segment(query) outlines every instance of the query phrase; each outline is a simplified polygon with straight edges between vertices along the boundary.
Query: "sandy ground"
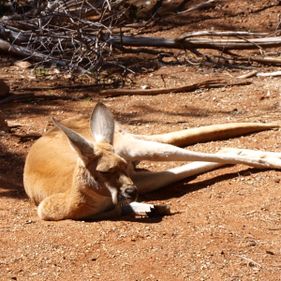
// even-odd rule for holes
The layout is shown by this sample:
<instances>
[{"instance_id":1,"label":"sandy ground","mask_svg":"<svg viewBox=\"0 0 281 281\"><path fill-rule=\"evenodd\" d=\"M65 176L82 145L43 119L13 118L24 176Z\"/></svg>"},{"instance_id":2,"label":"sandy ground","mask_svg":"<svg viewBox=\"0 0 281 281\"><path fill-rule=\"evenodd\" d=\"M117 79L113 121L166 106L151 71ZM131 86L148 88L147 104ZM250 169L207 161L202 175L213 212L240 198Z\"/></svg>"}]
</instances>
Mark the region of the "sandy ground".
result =
<instances>
[{"instance_id":1,"label":"sandy ground","mask_svg":"<svg viewBox=\"0 0 281 281\"><path fill-rule=\"evenodd\" d=\"M251 85L197 91L190 93L169 94L153 96L126 96L111 98L100 97L88 88L87 97L81 97L81 92L61 90L47 90L39 93L47 98L36 99L32 98L0 105L11 128L9 133L0 132L0 280L182 280L281 280L281 190L280 186L281 174L277 171L262 171L239 165L214 171L141 197L144 201L169 205L174 215L153 219L122 219L113 221L89 222L67 220L58 222L41 221L37 216L35 207L30 203L23 190L22 175L25 156L34 141L43 131L51 116L61 119L81 113L89 114L96 103L101 100L112 110L116 118L128 131L145 134L165 132L208 124L247 121L280 122L280 96L281 84L279 78L251 78ZM227 30L234 26L255 31L273 31L278 21L277 16L281 11L280 7L261 9L270 1L255 1L250 5L245 1L224 1L225 14L220 10L206 12L205 17L196 27L189 23L158 33L172 35L185 31L212 26ZM152 88L179 86L221 76L225 77L242 75L246 70L230 70L184 65L164 66L152 72L135 76L136 88L145 85ZM229 140L212 142L190 146L192 150L214 152L224 146L281 151L281 130L271 130ZM53 85L55 81L34 79L30 71L18 68L3 56L1 60L0 77L4 78L15 92L19 88L41 85ZM146 168L161 170L182 163L145 163ZM58 97L51 100L50 96Z\"/></svg>"}]
</instances>

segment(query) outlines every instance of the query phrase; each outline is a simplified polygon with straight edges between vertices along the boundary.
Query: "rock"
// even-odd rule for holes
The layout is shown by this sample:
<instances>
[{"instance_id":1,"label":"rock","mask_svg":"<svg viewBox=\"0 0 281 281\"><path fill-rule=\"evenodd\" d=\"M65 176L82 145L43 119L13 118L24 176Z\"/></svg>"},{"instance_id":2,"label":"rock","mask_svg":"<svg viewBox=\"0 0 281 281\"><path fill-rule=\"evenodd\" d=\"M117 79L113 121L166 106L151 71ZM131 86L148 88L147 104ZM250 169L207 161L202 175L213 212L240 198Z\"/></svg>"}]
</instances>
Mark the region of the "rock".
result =
<instances>
[{"instance_id":1,"label":"rock","mask_svg":"<svg viewBox=\"0 0 281 281\"><path fill-rule=\"evenodd\" d=\"M1 79L0 80L0 99L5 97L9 95L10 89L8 85Z\"/></svg>"}]
</instances>

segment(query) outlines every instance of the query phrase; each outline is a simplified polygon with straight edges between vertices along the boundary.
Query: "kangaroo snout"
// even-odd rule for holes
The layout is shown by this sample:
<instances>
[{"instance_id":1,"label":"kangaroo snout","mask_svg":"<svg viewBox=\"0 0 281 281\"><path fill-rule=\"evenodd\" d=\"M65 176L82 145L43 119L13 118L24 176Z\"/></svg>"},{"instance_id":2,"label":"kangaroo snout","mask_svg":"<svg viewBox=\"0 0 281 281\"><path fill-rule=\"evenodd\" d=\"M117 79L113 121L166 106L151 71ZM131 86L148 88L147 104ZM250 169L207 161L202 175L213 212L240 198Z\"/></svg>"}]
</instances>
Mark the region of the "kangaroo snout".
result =
<instances>
[{"instance_id":1,"label":"kangaroo snout","mask_svg":"<svg viewBox=\"0 0 281 281\"><path fill-rule=\"evenodd\" d=\"M137 187L135 186L128 186L121 188L120 197L121 198L119 198L122 202L123 200L131 202L136 200L138 195Z\"/></svg>"}]
</instances>

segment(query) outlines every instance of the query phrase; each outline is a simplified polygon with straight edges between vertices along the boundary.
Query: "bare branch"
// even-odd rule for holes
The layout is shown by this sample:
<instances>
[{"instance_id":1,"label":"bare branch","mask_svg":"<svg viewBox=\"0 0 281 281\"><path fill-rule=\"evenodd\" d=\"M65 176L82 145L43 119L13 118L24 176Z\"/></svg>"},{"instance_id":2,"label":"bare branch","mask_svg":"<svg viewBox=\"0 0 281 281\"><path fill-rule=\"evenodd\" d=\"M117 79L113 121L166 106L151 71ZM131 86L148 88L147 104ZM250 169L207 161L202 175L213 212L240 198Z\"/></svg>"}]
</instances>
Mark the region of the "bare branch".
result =
<instances>
[{"instance_id":1,"label":"bare branch","mask_svg":"<svg viewBox=\"0 0 281 281\"><path fill-rule=\"evenodd\" d=\"M246 58L228 54L230 50L259 49L281 46L281 36L273 36L266 33L257 33L242 31L200 31L186 33L176 38L143 37L131 36L128 28L125 35L119 27L127 23L127 13L130 8L128 1L122 0L59 0L51 1L35 0L34 4L29 11L20 16L16 15L0 19L0 50L44 63L53 63L69 70L76 70L97 73L107 65L117 65L124 69L128 69L120 61L120 53L146 52L152 55L162 54L173 49L180 49L189 51L198 57L200 53L198 49L211 49L219 51L221 56L224 52L237 61L243 61L249 64L253 62L279 64L279 59L257 56ZM189 11L208 5L213 4L217 1L212 0L197 5L184 12ZM208 57L204 55L200 57L206 60Z\"/></svg>"},{"instance_id":2,"label":"bare branch","mask_svg":"<svg viewBox=\"0 0 281 281\"><path fill-rule=\"evenodd\" d=\"M180 15L185 15L195 10L197 10L211 7L212 6L216 3L214 2L219 2L216 0L208 0L208 1L201 3L200 3L189 8L183 11L178 12L177 14Z\"/></svg>"}]
</instances>

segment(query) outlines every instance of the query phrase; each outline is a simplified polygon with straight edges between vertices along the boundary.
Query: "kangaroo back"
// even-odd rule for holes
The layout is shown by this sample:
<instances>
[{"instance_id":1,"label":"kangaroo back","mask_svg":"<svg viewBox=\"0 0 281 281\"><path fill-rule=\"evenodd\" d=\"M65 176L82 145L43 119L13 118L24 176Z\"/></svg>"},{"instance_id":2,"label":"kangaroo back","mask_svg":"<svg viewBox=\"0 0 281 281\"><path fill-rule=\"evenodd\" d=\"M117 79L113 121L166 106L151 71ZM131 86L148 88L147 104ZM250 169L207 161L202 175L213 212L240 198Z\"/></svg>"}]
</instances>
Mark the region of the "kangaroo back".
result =
<instances>
[{"instance_id":1,"label":"kangaroo back","mask_svg":"<svg viewBox=\"0 0 281 281\"><path fill-rule=\"evenodd\" d=\"M72 184L73 175L77 160L77 154L71 147L66 136L62 131L55 127L50 130L33 144L27 156L24 169L24 187L27 194L32 201L37 205L45 198L55 193L59 193L67 191ZM62 123L67 125L72 129L78 129L81 134L90 139L90 136L87 119L71 118ZM81 125L83 122L83 126L78 128L77 125Z\"/></svg>"}]
</instances>

